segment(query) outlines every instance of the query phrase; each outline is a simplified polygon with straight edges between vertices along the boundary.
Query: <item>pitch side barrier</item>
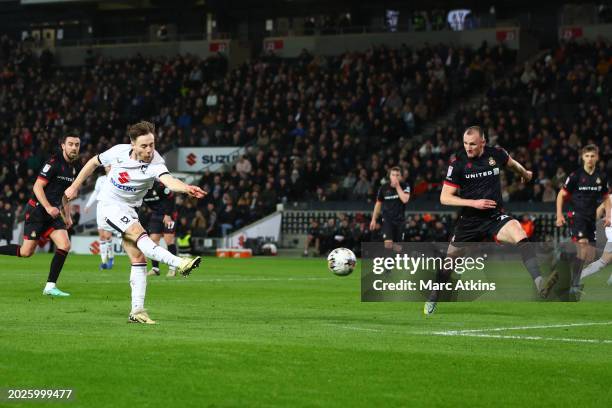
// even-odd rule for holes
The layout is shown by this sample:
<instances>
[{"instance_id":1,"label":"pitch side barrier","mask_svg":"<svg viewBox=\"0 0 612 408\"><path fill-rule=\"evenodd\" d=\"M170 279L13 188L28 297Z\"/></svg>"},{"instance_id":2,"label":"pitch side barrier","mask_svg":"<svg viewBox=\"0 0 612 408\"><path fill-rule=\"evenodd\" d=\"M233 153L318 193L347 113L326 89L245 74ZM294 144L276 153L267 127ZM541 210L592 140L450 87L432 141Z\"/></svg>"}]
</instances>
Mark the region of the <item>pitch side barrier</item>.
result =
<instances>
[{"instance_id":1,"label":"pitch side barrier","mask_svg":"<svg viewBox=\"0 0 612 408\"><path fill-rule=\"evenodd\" d=\"M283 234L306 234L312 219L318 220L321 228L331 218L338 220L342 217L347 216L358 223L365 222L369 224L371 217L371 209L339 209L284 209L281 228ZM568 227L556 228L555 223L556 217L554 212L528 212L521 211L509 213L521 221L525 215L533 224L533 233L531 237L532 241L547 242L558 242L568 239ZM457 218L457 212L438 210L406 211L407 221L411 218L422 218L429 219L433 216L446 224L447 228L452 228Z\"/></svg>"}]
</instances>

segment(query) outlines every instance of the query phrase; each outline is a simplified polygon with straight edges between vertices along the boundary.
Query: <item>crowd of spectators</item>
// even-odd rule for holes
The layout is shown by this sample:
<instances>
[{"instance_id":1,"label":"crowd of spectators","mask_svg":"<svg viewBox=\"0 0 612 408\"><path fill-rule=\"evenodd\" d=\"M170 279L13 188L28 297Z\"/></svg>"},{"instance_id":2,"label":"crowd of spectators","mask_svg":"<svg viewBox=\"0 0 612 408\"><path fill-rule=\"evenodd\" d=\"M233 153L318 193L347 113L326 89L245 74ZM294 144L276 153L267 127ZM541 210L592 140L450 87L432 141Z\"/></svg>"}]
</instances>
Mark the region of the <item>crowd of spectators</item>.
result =
<instances>
[{"instance_id":1,"label":"crowd of spectators","mask_svg":"<svg viewBox=\"0 0 612 408\"><path fill-rule=\"evenodd\" d=\"M187 55L171 59L136 56L125 60L104 59L91 54L85 66L77 68L58 68L47 51L40 56L21 43L2 36L0 40L0 132L5 135L0 142L0 185L4 197L22 214L36 174L49 153L55 150L59 136L70 129L76 129L82 137L82 161L115 144L125 142L126 125L145 118L157 124L157 149L163 152L177 146L249 145L248 155L229 173L203 174L202 185L211 190L210 198L192 210L201 210L209 235L227 232L272 210L277 202L310 199L340 199L340 195L325 191L332 174L344 174L369 162L372 152L415 133L421 125L445 111L451 101L484 84L512 57L504 48L484 46L477 50L432 46L416 50L405 47L393 50L381 47L362 53L349 53L336 57L314 57L305 52L295 61L264 56L227 72L227 61L220 55L203 60ZM180 204L191 217L190 200ZM365 198L357 189L354 199Z\"/></svg>"},{"instance_id":2,"label":"crowd of spectators","mask_svg":"<svg viewBox=\"0 0 612 408\"><path fill-rule=\"evenodd\" d=\"M579 151L582 146L593 143L600 147L599 169L609 173L612 169L612 149L610 145L612 118L611 84L612 48L608 42L591 42L562 44L532 64L517 67L508 76L495 80L480 103L473 106L461 104L454 120L445 127L439 127L419 145L407 139L400 143L401 149L389 149L372 161L378 165L363 170L363 179L374 173L382 174L389 163L399 163L413 188L413 198L437 199L449 158L462 150L462 131L473 123L484 127L489 144L502 146L517 160L534 173L534 181L525 185L510 172L504 172L502 177L503 199L507 202L554 202L558 191L569 174L580 166ZM348 174L346 186L351 187L354 175Z\"/></svg>"},{"instance_id":3,"label":"crowd of spectators","mask_svg":"<svg viewBox=\"0 0 612 408\"><path fill-rule=\"evenodd\" d=\"M272 211L278 202L358 200L372 203L388 167L399 164L413 190L413 199L436 199L451 154L461 151L461 132L468 124L482 124L491 144L500 144L536 175L534 183L525 186L509 174L504 175L504 200L552 202L560 183L578 164L578 148L592 141L602 148L600 167L610 168L610 45L604 42L563 44L531 65L519 66L510 72L504 70L514 60L514 54L502 46L483 45L478 49L429 46L419 49L378 47L362 53L348 53L335 57L313 56L304 51L297 59L287 60L268 55L228 70L226 59L219 55L204 60L188 55L169 59L137 56L120 61L91 56L82 68L57 68L48 52L40 55L5 37L0 38L0 134L0 187L3 201L21 215L37 172L48 154L56 148L58 137L69 129L77 129L82 138L82 161L117 143L124 143L126 125L145 118L157 124L157 149L163 152L177 146L247 146L247 152L228 172L204 172L199 183L211 193L201 203L179 196L179 228L190 228L208 236L223 235ZM451 103L461 105L453 121L419 142L413 136L448 109ZM487 85L486 97L476 106L465 106L462 98Z\"/></svg>"}]
</instances>

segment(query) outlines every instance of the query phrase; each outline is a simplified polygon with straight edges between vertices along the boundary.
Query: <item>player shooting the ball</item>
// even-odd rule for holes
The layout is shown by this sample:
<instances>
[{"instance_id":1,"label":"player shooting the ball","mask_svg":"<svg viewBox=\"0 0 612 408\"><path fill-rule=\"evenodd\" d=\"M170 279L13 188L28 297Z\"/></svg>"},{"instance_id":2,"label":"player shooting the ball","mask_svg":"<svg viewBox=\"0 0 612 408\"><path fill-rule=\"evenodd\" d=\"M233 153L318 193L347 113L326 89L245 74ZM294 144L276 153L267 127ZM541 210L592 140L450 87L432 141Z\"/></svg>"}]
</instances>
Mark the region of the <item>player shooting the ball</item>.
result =
<instances>
[{"instance_id":1,"label":"player shooting the ball","mask_svg":"<svg viewBox=\"0 0 612 408\"><path fill-rule=\"evenodd\" d=\"M184 193L196 198L202 198L207 194L200 187L186 184L170 175L163 158L155 149L155 126L151 123L143 121L129 127L128 132L131 143L117 145L89 160L78 175L70 187L65 190L65 195L70 201L77 197L79 188L98 166L111 166L106 183L102 186L97 205L98 219L102 219L106 225L120 233L123 239L123 246L131 261L130 283L132 291L132 306L128 321L135 323L155 324L144 308L147 278L146 257L169 265L175 268L177 273L187 277L194 268L198 267L202 257L180 258L154 243L143 228L138 219L137 209L141 206L144 196L157 179L173 192Z\"/></svg>"}]
</instances>

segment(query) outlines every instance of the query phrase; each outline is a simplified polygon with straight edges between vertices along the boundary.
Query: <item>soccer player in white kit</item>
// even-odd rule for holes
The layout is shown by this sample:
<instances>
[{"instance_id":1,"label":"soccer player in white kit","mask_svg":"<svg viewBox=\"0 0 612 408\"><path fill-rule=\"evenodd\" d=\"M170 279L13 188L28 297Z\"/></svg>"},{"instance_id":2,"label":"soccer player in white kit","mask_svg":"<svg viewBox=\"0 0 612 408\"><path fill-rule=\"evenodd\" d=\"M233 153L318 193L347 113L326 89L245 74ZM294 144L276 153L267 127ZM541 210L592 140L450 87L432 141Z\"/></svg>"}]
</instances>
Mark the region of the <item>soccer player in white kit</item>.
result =
<instances>
[{"instance_id":1,"label":"soccer player in white kit","mask_svg":"<svg viewBox=\"0 0 612 408\"><path fill-rule=\"evenodd\" d=\"M151 123L143 121L128 127L128 133L131 143L117 145L89 160L70 187L65 190L65 196L70 201L77 197L79 188L98 166L111 166L107 182L103 184L98 200L97 211L104 221L104 226L108 226L122 234L123 246L131 261L130 283L132 291L132 307L128 322L136 323L155 324L144 308L146 285L147 265L145 256L176 268L176 272L187 277L194 268L198 267L202 257L180 258L154 243L139 222L137 211L145 194L152 186L155 179L159 180L172 191L179 193L185 193L193 197L202 198L206 194L200 187L186 184L170 175L163 158L155 149L155 126Z\"/></svg>"},{"instance_id":2,"label":"soccer player in white kit","mask_svg":"<svg viewBox=\"0 0 612 408\"><path fill-rule=\"evenodd\" d=\"M587 266L582 270L580 278L581 280L599 271L612 262L612 195L609 195L599 207L598 211L605 210L604 220L605 230L607 241L603 252L600 258ZM608 285L612 285L612 274L607 281Z\"/></svg>"},{"instance_id":3,"label":"soccer player in white kit","mask_svg":"<svg viewBox=\"0 0 612 408\"><path fill-rule=\"evenodd\" d=\"M113 229L105 223L105 222L98 212L97 219L99 242L99 250L101 261L99 268L100 270L107 269L112 269L114 262L114 258L112 237ZM97 178L94 189L84 207L84 212L88 213L93 204L97 202L103 185L107 182L107 175L110 170L110 166L104 166L105 175L102 175Z\"/></svg>"}]
</instances>

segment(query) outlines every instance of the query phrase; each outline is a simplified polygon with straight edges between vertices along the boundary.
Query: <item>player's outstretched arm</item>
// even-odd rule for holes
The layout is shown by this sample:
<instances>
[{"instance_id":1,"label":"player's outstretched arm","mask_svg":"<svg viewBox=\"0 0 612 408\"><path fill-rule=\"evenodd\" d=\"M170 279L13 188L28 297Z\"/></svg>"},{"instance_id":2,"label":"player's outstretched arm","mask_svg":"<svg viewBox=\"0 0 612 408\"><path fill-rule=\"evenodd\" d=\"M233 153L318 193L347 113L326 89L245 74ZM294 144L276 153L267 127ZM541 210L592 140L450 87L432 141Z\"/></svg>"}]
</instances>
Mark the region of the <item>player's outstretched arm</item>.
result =
<instances>
[{"instance_id":1,"label":"player's outstretched arm","mask_svg":"<svg viewBox=\"0 0 612 408\"><path fill-rule=\"evenodd\" d=\"M568 197L568 193L565 189L561 189L558 194L556 200L556 227L560 227L566 224L566 221L563 214L563 205L565 201L566 201Z\"/></svg>"},{"instance_id":2,"label":"player's outstretched arm","mask_svg":"<svg viewBox=\"0 0 612 408\"><path fill-rule=\"evenodd\" d=\"M494 200L484 199L475 200L469 199L464 199L458 196L457 195L458 188L452 186L448 184L444 184L441 191L440 200L441 204L451 206L465 206L483 210L496 208L497 204Z\"/></svg>"},{"instance_id":3,"label":"player's outstretched arm","mask_svg":"<svg viewBox=\"0 0 612 408\"><path fill-rule=\"evenodd\" d=\"M97 155L88 161L84 167L81 170L73 182L70 187L65 190L64 194L68 200L74 200L78 195L78 191L81 186L86 179L95 171L97 167L101 165L101 164Z\"/></svg>"},{"instance_id":4,"label":"player's outstretched arm","mask_svg":"<svg viewBox=\"0 0 612 408\"><path fill-rule=\"evenodd\" d=\"M506 167L522 178L521 182L528 182L532 179L533 175L534 174L530 171L526 170L520 163L510 157L509 158Z\"/></svg>"},{"instance_id":5,"label":"player's outstretched arm","mask_svg":"<svg viewBox=\"0 0 612 408\"><path fill-rule=\"evenodd\" d=\"M164 174L158 179L173 192L184 193L196 198L203 198L207 193L199 187L193 185L189 185L172 176L169 174Z\"/></svg>"}]
</instances>

